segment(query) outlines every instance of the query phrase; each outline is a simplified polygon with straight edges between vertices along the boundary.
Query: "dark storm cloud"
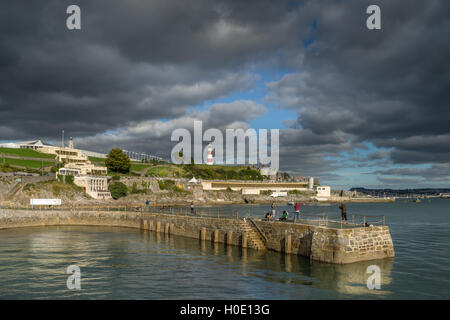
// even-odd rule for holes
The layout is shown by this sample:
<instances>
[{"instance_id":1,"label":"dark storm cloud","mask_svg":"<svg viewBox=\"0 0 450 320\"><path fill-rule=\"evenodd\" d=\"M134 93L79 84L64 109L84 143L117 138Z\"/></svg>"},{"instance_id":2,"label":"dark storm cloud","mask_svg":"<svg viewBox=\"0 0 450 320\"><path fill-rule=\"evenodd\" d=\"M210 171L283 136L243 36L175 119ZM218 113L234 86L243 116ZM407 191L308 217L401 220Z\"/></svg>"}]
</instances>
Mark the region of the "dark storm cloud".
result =
<instances>
[{"instance_id":1,"label":"dark storm cloud","mask_svg":"<svg viewBox=\"0 0 450 320\"><path fill-rule=\"evenodd\" d=\"M82 148L91 149L94 144L97 150L103 152L108 152L112 145L118 147L129 150L142 151L150 150L152 154L161 156L169 160L171 147L171 135L174 130L180 128L188 129L192 135L194 120L202 120L203 131L209 128L217 128L225 132L225 128L248 128L247 122L252 120L266 112L266 108L264 106L248 100L238 100L228 103L220 103L214 104L206 110L189 112L185 115L168 121L151 120L135 122L112 133L102 133L94 136L76 139L75 142L76 146Z\"/></svg>"},{"instance_id":2,"label":"dark storm cloud","mask_svg":"<svg viewBox=\"0 0 450 320\"><path fill-rule=\"evenodd\" d=\"M286 10L283 4L275 4L269 1L245 2L196 0L187 2L177 1L76 1L81 8L82 30L69 32L66 27L66 9L73 1L43 1L3 1L0 6L0 115L2 122L0 139L55 138L63 128L75 136L88 136L120 128L139 120L168 119L183 116L190 107L203 104L207 100L222 98L237 90L245 90L253 85L254 79L249 73L250 64L273 57L276 52L281 53L296 49L300 39L295 42L297 18Z\"/></svg>"},{"instance_id":3,"label":"dark storm cloud","mask_svg":"<svg viewBox=\"0 0 450 320\"><path fill-rule=\"evenodd\" d=\"M295 123L288 121L290 128L280 133L280 162L282 169L306 175L321 175L331 180L339 178L336 172L344 165L331 158L366 147L362 142L371 142L381 149L362 158L359 165L385 165L390 162L412 164L433 163L434 177L446 172L450 157L450 77L450 44L448 40L450 2L441 0L380 0L376 2L382 9L382 30L370 31L366 28L366 7L373 2L362 0L285 1L137 1L102 0L76 1L82 10L82 31L70 31L65 28L66 8L73 0L1 1L0 11L0 139L56 138L62 128L77 138L79 146L104 151L115 146L168 155L171 130L191 126L194 119L203 119L205 127L248 126L248 122L266 111L263 106L247 101L213 105L210 110L192 110L206 101L225 98L238 90L247 90L255 85L254 65L287 68L291 71L278 81L266 82L269 93L265 100L279 107L294 110L298 115Z\"/></svg>"},{"instance_id":4,"label":"dark storm cloud","mask_svg":"<svg viewBox=\"0 0 450 320\"><path fill-rule=\"evenodd\" d=\"M390 150L390 159L396 163L448 163L450 159L450 114L448 110L450 103L450 65L448 61L450 54L450 43L447 38L450 33L450 22L446 13L450 12L450 3L446 1L377 1L382 13L382 30L370 31L365 26L365 10L371 1L306 1L300 9L300 20L305 22L304 29L313 16L318 22L312 43L305 49L300 71L285 75L282 79L268 84L271 93L266 100L298 112L298 126L315 134L349 136L353 142L366 141Z\"/></svg>"}]
</instances>

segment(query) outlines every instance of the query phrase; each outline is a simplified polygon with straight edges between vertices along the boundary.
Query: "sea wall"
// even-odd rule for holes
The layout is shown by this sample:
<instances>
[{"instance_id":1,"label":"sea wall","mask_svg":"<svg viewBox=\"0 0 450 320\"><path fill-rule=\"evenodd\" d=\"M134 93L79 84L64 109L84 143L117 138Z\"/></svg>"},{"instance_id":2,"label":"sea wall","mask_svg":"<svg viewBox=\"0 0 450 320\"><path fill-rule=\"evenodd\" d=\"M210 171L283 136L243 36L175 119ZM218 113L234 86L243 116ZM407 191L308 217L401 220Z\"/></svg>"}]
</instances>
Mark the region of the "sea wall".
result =
<instances>
[{"instance_id":1,"label":"sea wall","mask_svg":"<svg viewBox=\"0 0 450 320\"><path fill-rule=\"evenodd\" d=\"M392 240L388 226L361 227L348 229L341 229L279 222L255 221L255 223L264 234L267 240L266 247L271 250L306 256L313 260L331 263L343 264L361 261L394 257L394 249Z\"/></svg>"},{"instance_id":2,"label":"sea wall","mask_svg":"<svg viewBox=\"0 0 450 320\"><path fill-rule=\"evenodd\" d=\"M7 228L60 225L84 225L129 227L199 239L201 241L209 241L257 249L261 249L261 244L255 238L255 234L259 234L264 241L263 248L280 252L305 256L318 261L342 264L368 260L394 257L394 249L388 226L379 226L367 228L338 229L281 222L254 221L256 227L251 225L248 220L188 216L152 213L125 212L58 210L0 210L0 229Z\"/></svg>"},{"instance_id":3,"label":"sea wall","mask_svg":"<svg viewBox=\"0 0 450 320\"><path fill-rule=\"evenodd\" d=\"M129 212L68 210L14 210L0 210L0 229L9 228L40 226L67 225L115 226L136 228L194 238L237 246L245 246L251 248L255 247L251 241L246 241L242 238L245 233L242 220L234 219L189 216L166 214Z\"/></svg>"}]
</instances>

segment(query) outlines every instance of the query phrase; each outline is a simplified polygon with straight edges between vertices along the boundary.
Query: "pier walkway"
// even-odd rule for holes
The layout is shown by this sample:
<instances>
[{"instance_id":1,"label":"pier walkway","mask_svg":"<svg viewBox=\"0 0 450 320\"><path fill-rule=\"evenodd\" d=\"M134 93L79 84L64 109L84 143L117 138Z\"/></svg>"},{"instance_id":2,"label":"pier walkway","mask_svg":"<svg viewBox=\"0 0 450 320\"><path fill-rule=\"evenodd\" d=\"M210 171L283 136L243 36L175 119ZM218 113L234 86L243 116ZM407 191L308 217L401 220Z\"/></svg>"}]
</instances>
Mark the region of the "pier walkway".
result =
<instances>
[{"instance_id":1,"label":"pier walkway","mask_svg":"<svg viewBox=\"0 0 450 320\"><path fill-rule=\"evenodd\" d=\"M361 226L335 227L331 226L332 221L325 220L321 222L329 225L319 225L319 220L315 221L309 220L307 224L300 222L266 221L248 216L231 215L227 216L217 216L207 215L200 212L191 215L189 210L170 210L171 213L128 209L129 208L92 208L88 209L78 208L65 209L61 208L40 210L0 208L0 229L37 226L66 225L83 225L124 227L137 228L145 231L162 233L166 236L174 235L195 238L201 241L210 241L215 244L220 243L258 250L271 250L287 254L302 255L314 260L330 263L343 264L375 259L389 258L394 256L394 250L389 228L385 225L366 227Z\"/></svg>"}]
</instances>

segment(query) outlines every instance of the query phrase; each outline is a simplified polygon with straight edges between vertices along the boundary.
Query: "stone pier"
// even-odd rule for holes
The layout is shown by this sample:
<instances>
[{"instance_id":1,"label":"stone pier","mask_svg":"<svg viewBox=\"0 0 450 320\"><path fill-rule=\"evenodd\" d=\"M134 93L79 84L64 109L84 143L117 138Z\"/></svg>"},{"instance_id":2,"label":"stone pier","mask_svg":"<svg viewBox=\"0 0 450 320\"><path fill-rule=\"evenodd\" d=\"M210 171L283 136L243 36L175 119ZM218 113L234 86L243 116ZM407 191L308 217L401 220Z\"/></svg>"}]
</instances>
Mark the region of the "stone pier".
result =
<instances>
[{"instance_id":1,"label":"stone pier","mask_svg":"<svg viewBox=\"0 0 450 320\"><path fill-rule=\"evenodd\" d=\"M254 220L254 223L239 219L170 215L171 214L96 211L44 210L11 210L1 209L0 214L0 229L37 226L73 225L107 226L136 228L165 234L197 238L203 242L208 241L258 250L271 250L284 253L288 255L302 255L314 260L330 263L343 264L376 259L394 257L394 248L388 226L360 227L345 229L332 228L302 224L296 224L284 222Z\"/></svg>"}]
</instances>

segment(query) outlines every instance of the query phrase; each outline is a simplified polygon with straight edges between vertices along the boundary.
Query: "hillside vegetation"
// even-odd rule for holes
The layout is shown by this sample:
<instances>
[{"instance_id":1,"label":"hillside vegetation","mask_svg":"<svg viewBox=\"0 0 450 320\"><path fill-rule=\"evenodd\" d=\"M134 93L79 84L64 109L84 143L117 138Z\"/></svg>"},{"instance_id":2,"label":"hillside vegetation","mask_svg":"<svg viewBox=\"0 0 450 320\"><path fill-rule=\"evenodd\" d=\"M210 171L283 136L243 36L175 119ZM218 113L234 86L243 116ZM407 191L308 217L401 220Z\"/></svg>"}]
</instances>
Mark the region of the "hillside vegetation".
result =
<instances>
[{"instance_id":1,"label":"hillside vegetation","mask_svg":"<svg viewBox=\"0 0 450 320\"><path fill-rule=\"evenodd\" d=\"M195 177L199 179L210 180L244 180L261 181L265 178L260 174L259 170L244 166L235 166L196 164L177 165L173 164L153 162L143 162L131 161L130 173L123 173L119 175L129 175L133 176L140 175L148 177L177 178L190 178ZM8 172L16 170L12 167L24 168L32 173L43 166L48 167L54 164L49 160L54 158L54 155L45 154L31 149L22 149L0 148L0 155L3 155L3 159L0 158L0 171ZM105 158L89 157L89 160L96 165L105 166ZM45 161L20 159L10 158L13 157L21 157L40 158Z\"/></svg>"},{"instance_id":2,"label":"hillside vegetation","mask_svg":"<svg viewBox=\"0 0 450 320\"><path fill-rule=\"evenodd\" d=\"M249 167L242 166L206 165L180 165L166 164L164 165L159 165L151 167L146 172L145 176L158 177L181 178L190 178L195 177L199 179L210 180L245 180L262 181L264 177L260 173L257 169L253 169Z\"/></svg>"},{"instance_id":3,"label":"hillside vegetation","mask_svg":"<svg viewBox=\"0 0 450 320\"><path fill-rule=\"evenodd\" d=\"M24 157L37 158L50 159L54 159L56 155L42 153L31 149L25 149L5 148L0 148L0 155L13 156Z\"/></svg>"},{"instance_id":4,"label":"hillside vegetation","mask_svg":"<svg viewBox=\"0 0 450 320\"><path fill-rule=\"evenodd\" d=\"M47 161L32 160L28 160L9 158L0 159L0 161L3 163L9 164L13 166L17 166L34 169L41 168L42 166L45 167L51 166L55 163Z\"/></svg>"}]
</instances>

